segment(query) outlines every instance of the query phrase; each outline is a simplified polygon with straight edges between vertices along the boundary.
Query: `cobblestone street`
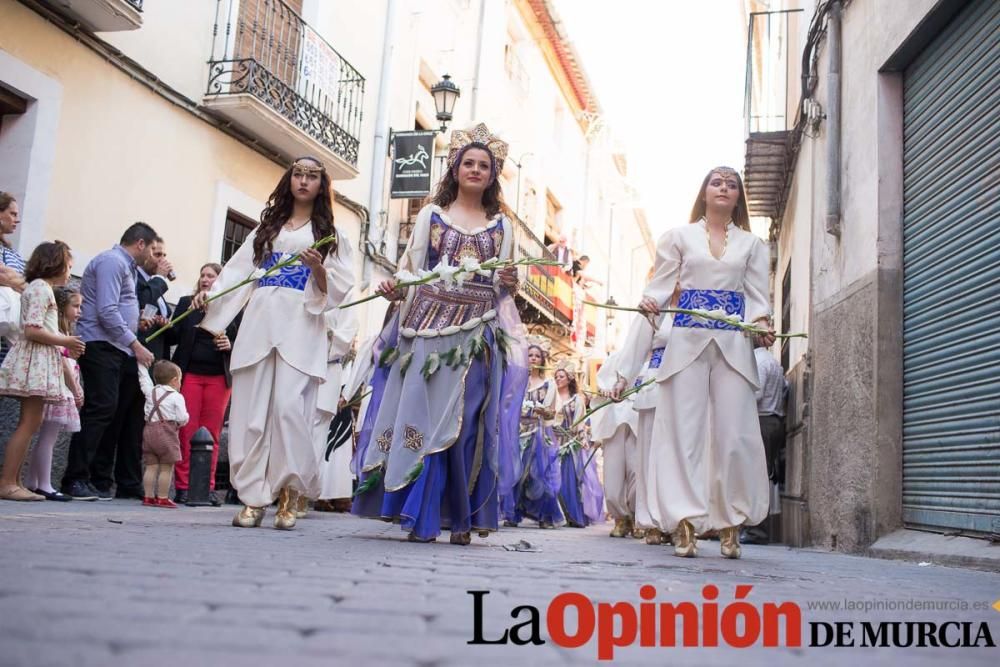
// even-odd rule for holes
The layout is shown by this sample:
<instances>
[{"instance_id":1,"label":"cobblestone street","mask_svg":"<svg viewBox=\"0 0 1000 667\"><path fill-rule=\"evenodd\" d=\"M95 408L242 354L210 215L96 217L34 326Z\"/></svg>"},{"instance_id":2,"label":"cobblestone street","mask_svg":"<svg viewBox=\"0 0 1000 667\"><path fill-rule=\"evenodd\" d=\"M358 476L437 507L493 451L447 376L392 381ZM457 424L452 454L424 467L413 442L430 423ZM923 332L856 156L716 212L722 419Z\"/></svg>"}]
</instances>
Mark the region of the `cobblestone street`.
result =
<instances>
[{"instance_id":1,"label":"cobblestone street","mask_svg":"<svg viewBox=\"0 0 1000 667\"><path fill-rule=\"evenodd\" d=\"M136 501L4 504L0 506L0 665L185 665L382 665L591 664L596 662L596 639L578 649L556 648L544 627L547 603L559 592L576 591L598 601L640 603L640 585L656 585L658 602L703 602L702 586L718 585L720 610L733 599L736 584L752 584L751 603L794 601L802 607L803 645L809 645L809 621L975 621L989 621L994 642L1000 637L1000 614L994 610L845 612L809 610L807 602L857 600L938 600L990 606L1000 595L1000 574L770 546L745 546L742 561L721 560L716 542L700 542L702 556L693 560L674 559L668 549L605 537L610 525L580 530L510 529L462 549L444 540L428 545L406 543L398 527L336 514L310 514L295 531L237 530L228 525L235 508L162 510L142 508ZM631 647L614 652L617 664L817 665L906 663L912 665L995 664L995 648L763 648L759 642L752 649L689 648L681 659L675 649ZM509 612L518 605L534 605L540 609L542 646L469 646L473 633L473 600L466 590L490 590L484 601L484 637L493 640L514 623ZM507 550L526 539L538 552Z\"/></svg>"}]
</instances>

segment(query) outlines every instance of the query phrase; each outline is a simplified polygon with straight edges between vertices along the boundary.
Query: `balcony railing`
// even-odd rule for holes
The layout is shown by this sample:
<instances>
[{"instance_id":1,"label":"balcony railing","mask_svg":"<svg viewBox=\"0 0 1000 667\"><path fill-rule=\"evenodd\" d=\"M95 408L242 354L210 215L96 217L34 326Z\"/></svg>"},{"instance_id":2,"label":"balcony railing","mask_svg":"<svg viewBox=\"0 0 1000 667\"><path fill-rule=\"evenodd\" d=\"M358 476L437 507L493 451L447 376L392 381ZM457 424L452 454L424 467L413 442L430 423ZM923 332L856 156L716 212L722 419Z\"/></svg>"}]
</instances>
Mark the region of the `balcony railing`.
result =
<instances>
[{"instance_id":1,"label":"balcony railing","mask_svg":"<svg viewBox=\"0 0 1000 667\"><path fill-rule=\"evenodd\" d=\"M226 96L251 96L258 100L353 168L357 166L365 80L363 76L282 0L218 0L207 94L218 108L224 107ZM283 152L291 153L300 147L293 145ZM271 141L264 137L266 143L280 143L280 136Z\"/></svg>"},{"instance_id":2,"label":"balcony railing","mask_svg":"<svg viewBox=\"0 0 1000 667\"><path fill-rule=\"evenodd\" d=\"M750 215L779 218L786 200L792 150L790 144L791 130L795 124L799 105L799 31L803 9L754 13L750 15L748 32L744 116L746 133L745 184Z\"/></svg>"},{"instance_id":3,"label":"balcony railing","mask_svg":"<svg viewBox=\"0 0 1000 667\"><path fill-rule=\"evenodd\" d=\"M573 289L570 277L561 267L549 266L533 266L528 269L527 279L522 281L520 287L520 295L540 317L534 317L529 313L525 313L521 316L526 320L546 324L558 323L568 327L572 324L573 302ZM526 257L555 259L554 255L522 220L511 214L515 235L514 258L518 259Z\"/></svg>"}]
</instances>

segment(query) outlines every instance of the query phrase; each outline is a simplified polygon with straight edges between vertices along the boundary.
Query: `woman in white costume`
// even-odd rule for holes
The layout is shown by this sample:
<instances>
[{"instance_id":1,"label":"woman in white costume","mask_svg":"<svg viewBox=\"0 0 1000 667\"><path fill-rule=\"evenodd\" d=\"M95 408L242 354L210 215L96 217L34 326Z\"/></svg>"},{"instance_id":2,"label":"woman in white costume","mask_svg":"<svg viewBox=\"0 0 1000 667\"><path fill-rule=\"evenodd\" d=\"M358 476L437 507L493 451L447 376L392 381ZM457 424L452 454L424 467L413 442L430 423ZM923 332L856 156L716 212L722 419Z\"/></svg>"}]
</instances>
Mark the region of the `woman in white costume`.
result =
<instances>
[{"instance_id":1,"label":"woman in white costume","mask_svg":"<svg viewBox=\"0 0 1000 667\"><path fill-rule=\"evenodd\" d=\"M319 465L313 434L318 390L327 377L327 325L324 315L342 303L353 286L353 269L346 243L336 242L313 249L314 243L334 233L330 179L319 159L299 158L281 178L261 216L261 222L224 267L210 293L201 292L193 299L193 307L206 307L207 312L200 326L212 333L222 332L244 307L243 325L245 334L236 340L231 357L233 387L230 414L230 478L244 506L232 521L235 527L255 527L261 525L267 507L278 497L279 505L273 527L286 530L294 527L297 496L318 487ZM240 283L255 271L266 270L294 253L301 253L300 261L207 303L208 298Z\"/></svg>"},{"instance_id":2,"label":"woman in white costume","mask_svg":"<svg viewBox=\"0 0 1000 667\"><path fill-rule=\"evenodd\" d=\"M731 324L675 314L661 364L653 376L657 381L650 455L646 471L647 497L654 519L658 511L661 529L672 532L676 556L696 556L695 534L718 529L723 557L739 558L739 526L759 524L767 514L769 493L767 474L754 397L758 379L751 341ZM711 171L704 180L692 212L692 223L669 230L658 242L654 274L639 307L651 316L658 317L660 309L667 306L677 284L680 288L678 308L721 310L770 330L762 341L769 346L773 341L768 298L768 250L764 243L750 232L743 184L735 171L722 166ZM621 376L611 394L619 395L629 380Z\"/></svg>"},{"instance_id":3,"label":"woman in white costume","mask_svg":"<svg viewBox=\"0 0 1000 667\"><path fill-rule=\"evenodd\" d=\"M349 370L344 363L359 328L359 323L354 309L336 310L326 313L328 351L326 380L320 387L317 399L315 425L315 440L319 462L318 487L309 493L309 497L315 500L329 500L350 498L353 492L350 466L352 455L350 441L328 453L328 441L331 423L340 409L342 399L349 400L351 396L342 391L349 378ZM306 509L300 499L300 509ZM346 243L342 247L347 248L352 244Z\"/></svg>"}]
</instances>

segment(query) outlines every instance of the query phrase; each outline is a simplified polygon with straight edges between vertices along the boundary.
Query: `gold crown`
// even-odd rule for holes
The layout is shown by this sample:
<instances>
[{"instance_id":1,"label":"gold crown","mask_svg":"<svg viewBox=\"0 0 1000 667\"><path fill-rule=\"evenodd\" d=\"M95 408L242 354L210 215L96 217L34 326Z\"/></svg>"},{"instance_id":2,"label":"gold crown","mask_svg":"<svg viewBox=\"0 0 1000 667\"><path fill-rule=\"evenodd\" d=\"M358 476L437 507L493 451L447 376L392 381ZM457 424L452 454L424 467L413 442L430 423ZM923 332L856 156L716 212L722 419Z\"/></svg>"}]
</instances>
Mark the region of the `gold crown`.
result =
<instances>
[{"instance_id":1,"label":"gold crown","mask_svg":"<svg viewBox=\"0 0 1000 667\"><path fill-rule=\"evenodd\" d=\"M495 162L497 175L502 171L504 162L508 153L508 144L491 133L484 123L480 123L469 130L456 130L452 132L451 140L448 157L448 164L450 168L454 166L455 161L463 149L470 144L475 143L484 145L491 154Z\"/></svg>"},{"instance_id":2,"label":"gold crown","mask_svg":"<svg viewBox=\"0 0 1000 667\"><path fill-rule=\"evenodd\" d=\"M556 371L562 370L572 377L575 376L577 371L575 362L571 359L565 358L556 363L555 368Z\"/></svg>"}]
</instances>

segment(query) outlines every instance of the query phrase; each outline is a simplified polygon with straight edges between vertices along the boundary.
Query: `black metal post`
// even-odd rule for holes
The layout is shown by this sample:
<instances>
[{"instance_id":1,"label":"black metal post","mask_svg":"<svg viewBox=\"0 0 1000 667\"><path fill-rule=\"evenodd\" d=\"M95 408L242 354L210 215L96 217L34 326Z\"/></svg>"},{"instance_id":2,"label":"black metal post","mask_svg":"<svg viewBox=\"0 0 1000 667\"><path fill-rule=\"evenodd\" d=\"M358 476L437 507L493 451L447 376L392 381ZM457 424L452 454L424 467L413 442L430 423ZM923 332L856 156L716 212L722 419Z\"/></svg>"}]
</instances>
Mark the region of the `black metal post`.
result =
<instances>
[{"instance_id":1,"label":"black metal post","mask_svg":"<svg viewBox=\"0 0 1000 667\"><path fill-rule=\"evenodd\" d=\"M214 439L206 427L200 427L193 435L190 442L189 483L187 506L210 506L210 488L211 462L215 445Z\"/></svg>"}]
</instances>

